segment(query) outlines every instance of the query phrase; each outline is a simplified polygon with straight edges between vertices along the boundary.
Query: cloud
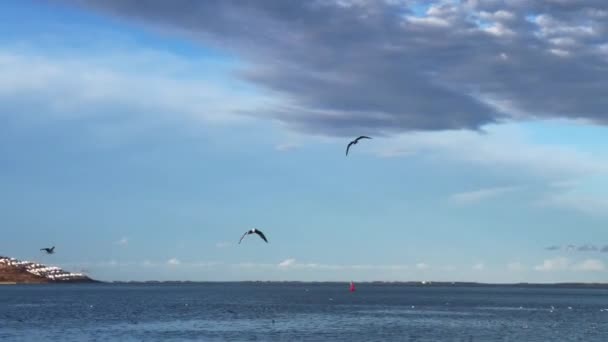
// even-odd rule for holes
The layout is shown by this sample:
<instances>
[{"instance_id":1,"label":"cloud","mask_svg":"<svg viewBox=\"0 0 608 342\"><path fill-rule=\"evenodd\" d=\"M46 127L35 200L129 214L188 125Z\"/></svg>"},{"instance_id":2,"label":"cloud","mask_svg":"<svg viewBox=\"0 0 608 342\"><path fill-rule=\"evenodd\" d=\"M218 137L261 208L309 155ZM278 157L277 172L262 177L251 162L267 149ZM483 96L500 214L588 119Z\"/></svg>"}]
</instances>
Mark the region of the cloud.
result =
<instances>
[{"instance_id":1,"label":"cloud","mask_svg":"<svg viewBox=\"0 0 608 342\"><path fill-rule=\"evenodd\" d=\"M511 262L507 264L507 269L510 271L523 271L525 268L523 264L519 262Z\"/></svg>"},{"instance_id":2,"label":"cloud","mask_svg":"<svg viewBox=\"0 0 608 342\"><path fill-rule=\"evenodd\" d=\"M567 258L561 257L556 257L558 258L548 259L544 260L542 264L535 266L534 270L547 272L550 271L556 271L565 270L570 266L570 262Z\"/></svg>"},{"instance_id":3,"label":"cloud","mask_svg":"<svg viewBox=\"0 0 608 342\"><path fill-rule=\"evenodd\" d=\"M194 77L184 78L184 74L198 75L203 70L219 66L210 62L190 60L184 57L154 50L148 50L135 46L122 46L110 47L95 54L86 54L78 52L68 54L48 53L32 48L19 49L3 46L0 50L0 115L30 122L46 122L50 120L77 120L88 119L94 121L97 135L109 135L114 124L124 127L136 126L131 131L138 133L145 128L151 128L183 120L187 122L234 122L246 119L239 112L256 108L266 99L260 94L252 95L251 90L240 90L228 81L226 76ZM239 97L238 101L233 100L235 96Z\"/></svg>"},{"instance_id":4,"label":"cloud","mask_svg":"<svg viewBox=\"0 0 608 342\"><path fill-rule=\"evenodd\" d=\"M293 269L326 270L384 270L391 271L406 270L410 268L407 265L395 264L382 265L364 264L334 264L312 263L302 263L293 258L289 258L284 260L275 266L281 269ZM270 264L264 264L246 263L244 264L237 264L238 266L247 268L258 267L267 268L273 266ZM424 269L429 267L421 263L419 269Z\"/></svg>"},{"instance_id":5,"label":"cloud","mask_svg":"<svg viewBox=\"0 0 608 342\"><path fill-rule=\"evenodd\" d=\"M431 267L427 264L422 262L420 263L418 263L414 266L418 269L421 270L425 270L430 268Z\"/></svg>"},{"instance_id":6,"label":"cloud","mask_svg":"<svg viewBox=\"0 0 608 342\"><path fill-rule=\"evenodd\" d=\"M114 244L121 246L127 246L129 241L127 237L122 237L122 238L114 242Z\"/></svg>"},{"instance_id":7,"label":"cloud","mask_svg":"<svg viewBox=\"0 0 608 342\"><path fill-rule=\"evenodd\" d=\"M450 198L451 201L458 204L468 204L480 202L486 200L500 196L520 189L520 187L512 186L507 187L499 187L487 188L466 192L459 193L451 195Z\"/></svg>"},{"instance_id":8,"label":"cloud","mask_svg":"<svg viewBox=\"0 0 608 342\"><path fill-rule=\"evenodd\" d=\"M149 0L145 4L132 0L54 0L64 4L74 4L132 21L230 51L247 62L239 74L244 79L281 97L283 102L264 112L250 111L251 115L273 118L299 130L332 135L354 135L362 130L377 135L416 130L475 129L488 124L513 120L540 118L574 118L605 124L608 101L604 93L608 86L608 45L605 38L608 27L605 18L608 4L595 0L583 0L572 2L548 0L530 1L430 1L424 13L415 12L409 1L299 1L287 2L280 0L242 2L181 0L168 4L162 0Z\"/></svg>"},{"instance_id":9,"label":"cloud","mask_svg":"<svg viewBox=\"0 0 608 342\"><path fill-rule=\"evenodd\" d=\"M516 125L494 125L485 127L485 134L469 131L414 132L376 140L370 147L378 157L385 157L392 154L392 157L398 157L393 152L403 149L422 158L452 162L498 170L505 170L526 174L546 181L548 195L557 195L569 191L573 187L555 187L556 182L562 182L566 179L570 185L574 185L584 177L608 174L608 162L599 155L587 152L583 152L570 146L540 143L536 141L532 141L526 133L526 129Z\"/></svg>"},{"instance_id":10,"label":"cloud","mask_svg":"<svg viewBox=\"0 0 608 342\"><path fill-rule=\"evenodd\" d=\"M537 205L548 207L552 207L569 210L592 216L606 216L608 212L608 197L595 195L578 193L574 191L568 191L550 194L539 201Z\"/></svg>"},{"instance_id":11,"label":"cloud","mask_svg":"<svg viewBox=\"0 0 608 342\"><path fill-rule=\"evenodd\" d=\"M90 267L95 268L101 267L106 268L119 268L130 267L153 268L164 268L178 266L182 269L211 268L221 266L244 269L269 270L304 270L337 271L343 270L352 271L401 271L410 269L407 265L399 264L340 264L308 263L299 262L293 258L289 258L277 263L267 263L249 262L229 263L214 261L182 261L176 258L172 258L165 261L152 261L148 259L141 261L122 261L112 260L93 262L70 262L62 263L63 266L74 268ZM419 264L418 269L425 269L429 267L425 264Z\"/></svg>"},{"instance_id":12,"label":"cloud","mask_svg":"<svg viewBox=\"0 0 608 342\"><path fill-rule=\"evenodd\" d=\"M279 263L278 266L281 267L286 268L292 266L295 262L296 260L291 258L289 259L287 259Z\"/></svg>"},{"instance_id":13,"label":"cloud","mask_svg":"<svg viewBox=\"0 0 608 342\"><path fill-rule=\"evenodd\" d=\"M147 260L142 263L143 266L150 267L174 266L179 266L182 268L212 268L216 266L223 265L223 262L211 261L188 261L184 262L176 258L171 258L165 263L161 263L151 262Z\"/></svg>"},{"instance_id":14,"label":"cloud","mask_svg":"<svg viewBox=\"0 0 608 342\"><path fill-rule=\"evenodd\" d=\"M181 264L180 260L179 260L176 258L172 258L167 261L168 266L169 265L174 266L179 265Z\"/></svg>"},{"instance_id":15,"label":"cloud","mask_svg":"<svg viewBox=\"0 0 608 342\"><path fill-rule=\"evenodd\" d=\"M578 263L572 263L569 259L562 257L559 257L551 259L546 259L542 264L535 267L536 270L545 272L556 271L602 271L606 268L602 261L595 259L587 259L582 261Z\"/></svg>"},{"instance_id":16,"label":"cloud","mask_svg":"<svg viewBox=\"0 0 608 342\"><path fill-rule=\"evenodd\" d=\"M360 270L387 270L394 271L405 270L410 269L408 265L397 264L381 265L354 264L356 265L351 265L347 266L347 269Z\"/></svg>"},{"instance_id":17,"label":"cloud","mask_svg":"<svg viewBox=\"0 0 608 342\"><path fill-rule=\"evenodd\" d=\"M481 271L485 269L485 267L484 263L480 262L475 264L472 266L472 269L477 271Z\"/></svg>"},{"instance_id":18,"label":"cloud","mask_svg":"<svg viewBox=\"0 0 608 342\"><path fill-rule=\"evenodd\" d=\"M577 248L577 251L587 252L590 251L597 251L598 249L596 246L588 244L584 244L586 245L582 245Z\"/></svg>"},{"instance_id":19,"label":"cloud","mask_svg":"<svg viewBox=\"0 0 608 342\"><path fill-rule=\"evenodd\" d=\"M165 268L168 266L179 266L183 268L210 268L224 264L225 263L214 261L195 261L183 262L176 258L172 258L166 261L152 261L148 259L141 261L123 261L111 260L91 262L90 261L82 262L71 262L63 263L61 264L73 268L80 268L84 267L95 268L124 268L128 267L139 268Z\"/></svg>"},{"instance_id":20,"label":"cloud","mask_svg":"<svg viewBox=\"0 0 608 342\"><path fill-rule=\"evenodd\" d=\"M587 259L578 264L574 265L572 269L579 271L601 271L605 270L605 266L603 262L599 260L595 259Z\"/></svg>"},{"instance_id":21,"label":"cloud","mask_svg":"<svg viewBox=\"0 0 608 342\"><path fill-rule=\"evenodd\" d=\"M608 245L601 247L591 244L586 244L577 246L573 244L568 244L570 245L561 246L553 245L545 248L545 250L554 251L558 250L562 250L568 252L572 252L576 251L581 252L598 252L596 251L604 252L608 252Z\"/></svg>"}]
</instances>

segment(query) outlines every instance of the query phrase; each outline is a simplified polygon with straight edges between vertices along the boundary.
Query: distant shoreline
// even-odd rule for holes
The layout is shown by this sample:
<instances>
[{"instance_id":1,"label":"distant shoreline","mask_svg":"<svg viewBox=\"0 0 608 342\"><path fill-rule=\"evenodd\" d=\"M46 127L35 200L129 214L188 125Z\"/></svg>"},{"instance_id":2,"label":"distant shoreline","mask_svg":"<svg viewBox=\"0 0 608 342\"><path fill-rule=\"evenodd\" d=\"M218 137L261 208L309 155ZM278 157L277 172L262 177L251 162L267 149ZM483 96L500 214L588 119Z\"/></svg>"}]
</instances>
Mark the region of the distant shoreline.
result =
<instances>
[{"instance_id":1,"label":"distant shoreline","mask_svg":"<svg viewBox=\"0 0 608 342\"><path fill-rule=\"evenodd\" d=\"M361 281L356 283L362 285L387 286L420 287L502 287L525 288L585 288L608 289L608 283L572 283L568 282L560 283L489 283L467 282L433 282L407 281ZM350 281L250 281L161 281L149 280L147 281L100 281L100 283L110 284L141 285L168 284L268 284L266 285L279 284L308 285L323 285L344 284Z\"/></svg>"},{"instance_id":2,"label":"distant shoreline","mask_svg":"<svg viewBox=\"0 0 608 342\"><path fill-rule=\"evenodd\" d=\"M363 281L355 283L361 286L371 285L375 286L398 287L437 288L444 288L448 287L457 288L470 288L474 287L485 288L557 288L580 289L608 289L608 283L499 283L456 282L429 282L423 283L419 281L407 281L403 282L397 281L393 282L389 281ZM125 285L183 285L226 284L278 285L304 285L308 286L323 285L341 285L348 284L350 281L245 281L157 281L153 280L143 281L103 281L90 279L87 281L52 281L30 282L0 281L0 286L5 285L71 284Z\"/></svg>"}]
</instances>

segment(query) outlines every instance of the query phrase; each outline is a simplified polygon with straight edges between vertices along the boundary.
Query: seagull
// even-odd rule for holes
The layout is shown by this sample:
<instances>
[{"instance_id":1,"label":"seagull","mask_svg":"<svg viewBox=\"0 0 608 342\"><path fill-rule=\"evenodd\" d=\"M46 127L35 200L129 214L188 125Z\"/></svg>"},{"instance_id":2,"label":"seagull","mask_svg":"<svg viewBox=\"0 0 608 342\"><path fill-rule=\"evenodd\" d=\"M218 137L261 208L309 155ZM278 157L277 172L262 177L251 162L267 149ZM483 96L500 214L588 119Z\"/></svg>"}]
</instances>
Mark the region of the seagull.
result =
<instances>
[{"instance_id":1,"label":"seagull","mask_svg":"<svg viewBox=\"0 0 608 342\"><path fill-rule=\"evenodd\" d=\"M240 244L242 240L245 236L250 234L254 234L254 233L259 235L267 244L268 242L265 236L261 231L254 228L244 233L242 237L240 238L239 243Z\"/></svg>"},{"instance_id":2,"label":"seagull","mask_svg":"<svg viewBox=\"0 0 608 342\"><path fill-rule=\"evenodd\" d=\"M357 144L360 139L372 139L372 138L365 136L359 136L359 137L349 143L346 150L346 157L348 154L349 150L352 145Z\"/></svg>"},{"instance_id":3,"label":"seagull","mask_svg":"<svg viewBox=\"0 0 608 342\"><path fill-rule=\"evenodd\" d=\"M44 251L48 254L53 254L54 252L55 246L54 246L50 248L42 248L39 250Z\"/></svg>"}]
</instances>

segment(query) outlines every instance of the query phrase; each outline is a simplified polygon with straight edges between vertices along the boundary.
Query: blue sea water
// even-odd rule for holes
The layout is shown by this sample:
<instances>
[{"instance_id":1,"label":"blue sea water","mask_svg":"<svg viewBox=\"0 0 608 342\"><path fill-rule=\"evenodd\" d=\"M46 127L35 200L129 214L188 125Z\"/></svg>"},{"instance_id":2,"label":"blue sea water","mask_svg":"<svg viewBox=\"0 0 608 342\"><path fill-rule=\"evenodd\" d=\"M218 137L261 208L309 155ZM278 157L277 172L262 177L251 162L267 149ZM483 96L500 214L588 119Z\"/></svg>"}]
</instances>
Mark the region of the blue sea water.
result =
<instances>
[{"instance_id":1,"label":"blue sea water","mask_svg":"<svg viewBox=\"0 0 608 342\"><path fill-rule=\"evenodd\" d=\"M608 309L608 291L600 289L528 288L500 287L415 287L399 285L359 284L355 293L348 292L348 284L306 283L200 283L196 284L115 284L0 286L0 340L15 341L523 341L608 341Z\"/></svg>"}]
</instances>

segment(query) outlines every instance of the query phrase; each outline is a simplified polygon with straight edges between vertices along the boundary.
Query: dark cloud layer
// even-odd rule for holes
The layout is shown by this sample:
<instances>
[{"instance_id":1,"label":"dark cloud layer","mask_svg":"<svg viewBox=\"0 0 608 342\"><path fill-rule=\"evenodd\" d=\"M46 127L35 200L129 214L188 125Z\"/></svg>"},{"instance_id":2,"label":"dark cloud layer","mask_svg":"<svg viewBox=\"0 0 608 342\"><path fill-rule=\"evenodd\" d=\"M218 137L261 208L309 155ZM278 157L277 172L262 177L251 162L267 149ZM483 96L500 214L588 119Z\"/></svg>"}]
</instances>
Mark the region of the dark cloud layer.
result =
<instances>
[{"instance_id":1,"label":"dark cloud layer","mask_svg":"<svg viewBox=\"0 0 608 342\"><path fill-rule=\"evenodd\" d=\"M538 117L582 118L603 124L607 122L608 94L608 2L596 0L563 1L559 0L438 1L421 17L414 17L411 6L415 1L318 1L269 0L265 1L195 0L55 0L62 3L75 4L161 29L182 33L186 37L232 51L249 64L240 76L266 89L275 91L289 99L286 105L258 115L270 116L301 130L330 135L357 134L362 131L378 134L415 130L478 129L486 124L505 120Z\"/></svg>"},{"instance_id":2,"label":"dark cloud layer","mask_svg":"<svg viewBox=\"0 0 608 342\"><path fill-rule=\"evenodd\" d=\"M584 245L578 246L577 251L587 252L588 251L597 251L598 249L599 248L593 245L585 244L587 245Z\"/></svg>"},{"instance_id":3,"label":"dark cloud layer","mask_svg":"<svg viewBox=\"0 0 608 342\"><path fill-rule=\"evenodd\" d=\"M578 246L570 244L566 246L551 245L545 248L545 250L552 251L562 250L570 252L574 251L583 252L597 252L597 251L605 253L608 252L608 244L601 247L591 244L586 244Z\"/></svg>"}]
</instances>

